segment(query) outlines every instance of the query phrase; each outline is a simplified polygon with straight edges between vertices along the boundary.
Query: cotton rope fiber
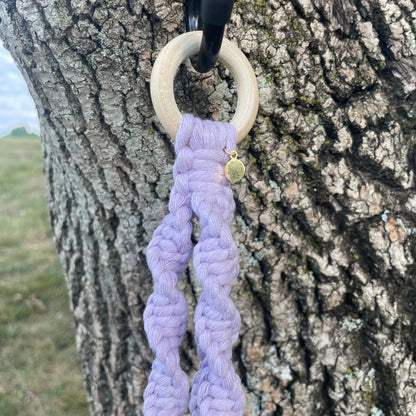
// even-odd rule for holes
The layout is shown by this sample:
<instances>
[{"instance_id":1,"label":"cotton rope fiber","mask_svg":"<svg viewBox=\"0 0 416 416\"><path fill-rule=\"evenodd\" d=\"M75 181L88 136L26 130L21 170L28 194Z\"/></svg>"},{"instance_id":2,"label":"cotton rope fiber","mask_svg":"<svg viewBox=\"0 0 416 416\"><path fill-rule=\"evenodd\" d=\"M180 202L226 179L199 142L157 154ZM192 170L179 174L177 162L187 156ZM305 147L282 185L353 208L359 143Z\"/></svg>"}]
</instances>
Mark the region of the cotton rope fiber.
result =
<instances>
[{"instance_id":1,"label":"cotton rope fiber","mask_svg":"<svg viewBox=\"0 0 416 416\"><path fill-rule=\"evenodd\" d=\"M241 322L239 313L230 298L231 288L239 273L238 252L230 230L235 204L229 182L224 176L224 166L230 160L224 148L229 152L236 148L237 131L231 124L203 120L184 114L176 137L175 148L177 158L173 168L174 185L170 195L169 212L155 232L147 250L147 261L154 280L154 287L144 312L144 326L150 346L156 355L144 394L144 416L183 416L189 406L192 416L241 416L244 410L245 398L240 379L234 370L232 362L232 345L237 341ZM199 369L193 379L190 401L188 376L180 368L179 346L187 329L188 319L187 303L184 294L175 287L188 264L192 253L191 235L193 214L197 217L201 230L199 241L193 249L193 264L196 276L203 289L197 305L194 318L197 352L200 362Z\"/></svg>"}]
</instances>

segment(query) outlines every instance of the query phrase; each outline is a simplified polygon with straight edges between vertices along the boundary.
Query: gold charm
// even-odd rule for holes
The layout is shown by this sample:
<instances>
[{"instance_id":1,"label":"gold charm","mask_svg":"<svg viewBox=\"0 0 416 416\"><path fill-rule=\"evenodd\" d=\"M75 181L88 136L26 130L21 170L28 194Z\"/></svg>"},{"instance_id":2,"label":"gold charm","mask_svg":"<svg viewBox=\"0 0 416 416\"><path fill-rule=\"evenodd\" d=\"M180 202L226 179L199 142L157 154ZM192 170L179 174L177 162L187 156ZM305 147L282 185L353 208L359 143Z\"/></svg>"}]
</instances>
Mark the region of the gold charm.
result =
<instances>
[{"instance_id":1,"label":"gold charm","mask_svg":"<svg viewBox=\"0 0 416 416\"><path fill-rule=\"evenodd\" d=\"M238 155L237 151L233 150L232 152L228 152L224 149L225 152L229 154L231 159L226 165L224 171L225 175L229 181L234 183L239 181L244 177L245 173L245 167L243 163L239 160L237 159Z\"/></svg>"}]
</instances>

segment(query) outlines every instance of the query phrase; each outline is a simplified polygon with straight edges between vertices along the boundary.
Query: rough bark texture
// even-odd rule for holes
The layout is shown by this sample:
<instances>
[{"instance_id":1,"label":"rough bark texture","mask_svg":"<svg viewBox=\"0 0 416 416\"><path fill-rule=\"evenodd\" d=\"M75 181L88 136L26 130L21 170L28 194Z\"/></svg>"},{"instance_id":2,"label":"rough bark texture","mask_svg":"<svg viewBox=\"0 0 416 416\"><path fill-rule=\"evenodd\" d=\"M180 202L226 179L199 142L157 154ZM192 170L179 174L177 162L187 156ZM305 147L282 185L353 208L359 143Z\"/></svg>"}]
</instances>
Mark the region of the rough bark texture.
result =
<instances>
[{"instance_id":1,"label":"rough bark texture","mask_svg":"<svg viewBox=\"0 0 416 416\"><path fill-rule=\"evenodd\" d=\"M246 390L246 415L338 415L371 416L416 414L416 304L416 201L414 172L416 163L416 4L414 0L237 0L227 34L246 53L256 72L260 90L260 110L254 129L240 147L248 176L234 187L238 207L233 228L241 254L241 275L231 295L242 314L241 336L233 356ZM143 331L142 313L153 284L145 263L145 246L167 209L167 200L172 181L173 146L154 116L149 94L149 77L156 54L170 39L184 31L184 9L182 1L152 0L0 0L0 37L11 52L29 85L40 117L50 219L66 276L76 324L76 338L92 415L140 415L143 392L153 357ZM235 86L224 67L202 76L191 71L188 63L180 69L175 92L180 109L205 117L229 121L236 105ZM191 377L198 367L191 323L182 350L183 366ZM189 270L180 284L188 297L191 317L201 289Z\"/></svg>"}]
</instances>

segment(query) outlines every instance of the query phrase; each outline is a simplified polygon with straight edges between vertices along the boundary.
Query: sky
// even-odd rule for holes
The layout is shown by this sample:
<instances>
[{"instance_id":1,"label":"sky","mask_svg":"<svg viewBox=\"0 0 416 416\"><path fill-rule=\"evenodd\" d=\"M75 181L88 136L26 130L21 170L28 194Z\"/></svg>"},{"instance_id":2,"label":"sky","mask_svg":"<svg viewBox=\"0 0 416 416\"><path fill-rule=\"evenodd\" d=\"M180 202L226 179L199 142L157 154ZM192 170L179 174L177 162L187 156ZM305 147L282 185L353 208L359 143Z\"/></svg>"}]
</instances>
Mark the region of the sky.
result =
<instances>
[{"instance_id":1,"label":"sky","mask_svg":"<svg viewBox=\"0 0 416 416\"><path fill-rule=\"evenodd\" d=\"M10 133L13 128L24 126L29 132L33 132L39 135L39 124L36 109L25 82L21 74L17 68L10 54L3 46L0 41L0 137Z\"/></svg>"}]
</instances>

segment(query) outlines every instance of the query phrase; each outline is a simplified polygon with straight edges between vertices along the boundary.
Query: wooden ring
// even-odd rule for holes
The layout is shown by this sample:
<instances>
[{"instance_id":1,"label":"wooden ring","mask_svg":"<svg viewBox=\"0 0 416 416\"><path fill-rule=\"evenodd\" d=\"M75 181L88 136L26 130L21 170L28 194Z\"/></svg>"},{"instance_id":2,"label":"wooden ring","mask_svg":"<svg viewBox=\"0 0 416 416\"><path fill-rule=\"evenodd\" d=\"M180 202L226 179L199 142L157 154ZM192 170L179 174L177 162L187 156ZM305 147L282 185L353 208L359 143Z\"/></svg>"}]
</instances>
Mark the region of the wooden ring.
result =
<instances>
[{"instance_id":1,"label":"wooden ring","mask_svg":"<svg viewBox=\"0 0 416 416\"><path fill-rule=\"evenodd\" d=\"M174 138L179 127L182 117L174 97L173 84L176 73L181 63L186 59L198 53L202 36L202 31L194 31L185 33L173 39L161 50L154 64L151 76L151 97L156 114L166 131ZM244 54L231 42L224 37L218 60L229 69L236 83L238 98L236 112L230 123L235 127L238 133L237 143L240 143L250 130L256 118L259 102L259 97L257 81L253 69Z\"/></svg>"}]
</instances>

